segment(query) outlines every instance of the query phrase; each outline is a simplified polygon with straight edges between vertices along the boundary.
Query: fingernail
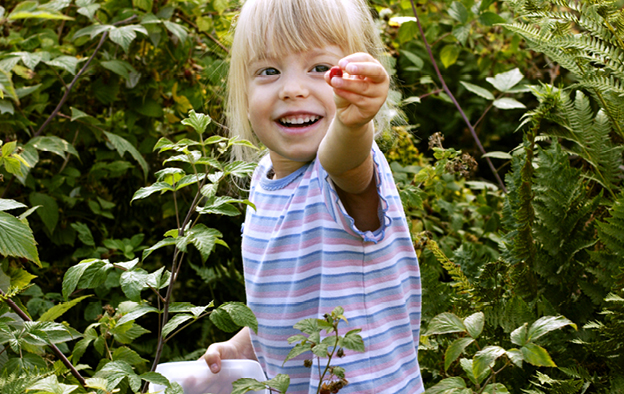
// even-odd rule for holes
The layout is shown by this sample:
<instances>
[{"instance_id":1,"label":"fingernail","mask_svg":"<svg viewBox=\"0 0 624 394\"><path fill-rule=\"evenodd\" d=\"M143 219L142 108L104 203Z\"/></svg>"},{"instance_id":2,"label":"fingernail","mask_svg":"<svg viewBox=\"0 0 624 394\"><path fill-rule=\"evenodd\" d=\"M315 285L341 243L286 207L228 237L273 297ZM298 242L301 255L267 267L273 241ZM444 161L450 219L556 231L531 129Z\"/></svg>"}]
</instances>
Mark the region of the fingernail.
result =
<instances>
[{"instance_id":1,"label":"fingernail","mask_svg":"<svg viewBox=\"0 0 624 394\"><path fill-rule=\"evenodd\" d=\"M218 365L216 364L212 364L211 366L210 364L210 369L213 373L217 373L218 371Z\"/></svg>"}]
</instances>

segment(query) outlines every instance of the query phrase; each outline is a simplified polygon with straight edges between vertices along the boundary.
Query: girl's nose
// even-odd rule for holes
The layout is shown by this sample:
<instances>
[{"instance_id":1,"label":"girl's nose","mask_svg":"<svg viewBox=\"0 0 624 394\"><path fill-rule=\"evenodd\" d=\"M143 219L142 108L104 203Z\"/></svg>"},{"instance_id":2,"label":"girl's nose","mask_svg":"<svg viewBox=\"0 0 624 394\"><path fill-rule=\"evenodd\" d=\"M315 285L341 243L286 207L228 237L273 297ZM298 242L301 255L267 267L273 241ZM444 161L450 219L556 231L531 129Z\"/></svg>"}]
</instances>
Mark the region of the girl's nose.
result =
<instances>
[{"instance_id":1,"label":"girl's nose","mask_svg":"<svg viewBox=\"0 0 624 394\"><path fill-rule=\"evenodd\" d=\"M280 99L285 100L285 99L304 98L309 95L309 91L303 77L296 75L292 75L284 74L282 86L280 92Z\"/></svg>"}]
</instances>

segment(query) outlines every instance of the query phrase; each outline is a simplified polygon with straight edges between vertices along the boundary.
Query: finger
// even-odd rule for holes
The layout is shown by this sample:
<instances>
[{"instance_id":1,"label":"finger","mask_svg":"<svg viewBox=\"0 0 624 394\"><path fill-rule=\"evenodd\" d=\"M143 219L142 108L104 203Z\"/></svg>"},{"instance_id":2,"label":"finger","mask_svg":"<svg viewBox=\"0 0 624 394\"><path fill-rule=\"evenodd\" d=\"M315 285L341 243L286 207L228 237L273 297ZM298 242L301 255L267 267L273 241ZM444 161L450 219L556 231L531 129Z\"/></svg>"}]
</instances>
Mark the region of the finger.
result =
<instances>
[{"instance_id":1,"label":"finger","mask_svg":"<svg viewBox=\"0 0 624 394\"><path fill-rule=\"evenodd\" d=\"M388 83L372 83L371 81L367 80L347 78L336 78L336 77L331 80L330 85L336 90L341 90L363 96L367 98L375 98L380 97L385 100L388 89Z\"/></svg>"},{"instance_id":2,"label":"finger","mask_svg":"<svg viewBox=\"0 0 624 394\"><path fill-rule=\"evenodd\" d=\"M389 79L387 72L381 64L377 62L350 62L345 65L344 71L351 76L364 77L374 83L382 83Z\"/></svg>"},{"instance_id":3,"label":"finger","mask_svg":"<svg viewBox=\"0 0 624 394\"><path fill-rule=\"evenodd\" d=\"M213 346L211 345L204 354L202 358L206 361L212 373L218 373L221 368L221 355L219 351L217 346Z\"/></svg>"}]
</instances>

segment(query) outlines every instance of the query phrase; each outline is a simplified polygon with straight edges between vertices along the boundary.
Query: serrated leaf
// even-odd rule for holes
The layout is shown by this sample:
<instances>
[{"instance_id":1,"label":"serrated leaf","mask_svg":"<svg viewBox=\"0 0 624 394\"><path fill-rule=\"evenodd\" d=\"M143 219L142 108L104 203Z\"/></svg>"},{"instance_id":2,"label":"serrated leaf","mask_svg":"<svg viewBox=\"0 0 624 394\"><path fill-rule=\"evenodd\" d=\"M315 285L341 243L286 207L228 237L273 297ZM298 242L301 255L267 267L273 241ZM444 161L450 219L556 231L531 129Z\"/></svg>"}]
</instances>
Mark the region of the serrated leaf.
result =
<instances>
[{"instance_id":1,"label":"serrated leaf","mask_svg":"<svg viewBox=\"0 0 624 394\"><path fill-rule=\"evenodd\" d=\"M85 245L90 246L95 246L95 242L93 238L92 234L90 230L86 224L80 222L76 222L69 225L78 233L78 237Z\"/></svg>"},{"instance_id":2,"label":"serrated leaf","mask_svg":"<svg viewBox=\"0 0 624 394\"><path fill-rule=\"evenodd\" d=\"M483 312L478 312L471 315L464 319L464 325L468 333L472 338L477 339L480 335L484 327L484 320L485 316L484 316Z\"/></svg>"},{"instance_id":3,"label":"serrated leaf","mask_svg":"<svg viewBox=\"0 0 624 394\"><path fill-rule=\"evenodd\" d=\"M169 386L170 382L169 381L166 377L161 374L157 372L147 372L140 375L139 376L141 379L157 385L168 386Z\"/></svg>"},{"instance_id":4,"label":"serrated leaf","mask_svg":"<svg viewBox=\"0 0 624 394\"><path fill-rule=\"evenodd\" d=\"M231 394L244 394L250 391L254 391L261 392L265 391L266 387L264 382L258 382L257 380L249 378L242 378L237 380L232 383L232 389Z\"/></svg>"},{"instance_id":5,"label":"serrated leaf","mask_svg":"<svg viewBox=\"0 0 624 394\"><path fill-rule=\"evenodd\" d=\"M364 342L361 336L359 335L360 329L355 329L357 330L352 330L345 334L345 335L340 341L340 346L346 349L353 350L359 352L365 352L365 347Z\"/></svg>"},{"instance_id":6,"label":"serrated leaf","mask_svg":"<svg viewBox=\"0 0 624 394\"><path fill-rule=\"evenodd\" d=\"M160 192L173 191L173 187L169 184L164 182L157 182L149 186L138 189L134 194L131 201L148 197L156 192Z\"/></svg>"},{"instance_id":7,"label":"serrated leaf","mask_svg":"<svg viewBox=\"0 0 624 394\"><path fill-rule=\"evenodd\" d=\"M475 341L473 338L459 338L450 345L445 352L444 361L444 367L445 371L448 370L449 366L462 354L465 348Z\"/></svg>"},{"instance_id":8,"label":"serrated leaf","mask_svg":"<svg viewBox=\"0 0 624 394\"><path fill-rule=\"evenodd\" d=\"M286 393L288 388L290 384L290 378L288 375L284 374L278 374L273 378L265 382L265 384L272 388L277 390L281 393Z\"/></svg>"},{"instance_id":9,"label":"serrated leaf","mask_svg":"<svg viewBox=\"0 0 624 394\"><path fill-rule=\"evenodd\" d=\"M66 158L66 153L69 153L79 158L79 155L75 148L68 142L58 137L54 136L42 136L38 137L35 137L28 143L33 146L38 150L51 152L58 155L64 159Z\"/></svg>"},{"instance_id":10,"label":"serrated leaf","mask_svg":"<svg viewBox=\"0 0 624 394\"><path fill-rule=\"evenodd\" d=\"M124 52L127 52L132 41L136 38L137 34L135 33L139 32L145 35L149 35L147 31L143 26L139 25L129 25L121 27L115 27L113 26L110 30L109 36L110 40L119 45L123 48Z\"/></svg>"},{"instance_id":11,"label":"serrated leaf","mask_svg":"<svg viewBox=\"0 0 624 394\"><path fill-rule=\"evenodd\" d=\"M66 301L79 284L83 288L95 288L104 282L107 276L107 272L114 266L106 260L94 259L82 260L79 264L78 264L69 268L64 275L62 290L63 296Z\"/></svg>"},{"instance_id":12,"label":"serrated leaf","mask_svg":"<svg viewBox=\"0 0 624 394\"><path fill-rule=\"evenodd\" d=\"M482 374L478 376L475 376L473 368L473 359L461 358L460 361L460 365L468 377L471 382L476 385L481 383L486 378L490 375L491 371L490 369L484 370Z\"/></svg>"},{"instance_id":13,"label":"serrated leaf","mask_svg":"<svg viewBox=\"0 0 624 394\"><path fill-rule=\"evenodd\" d=\"M94 377L106 378L109 387L117 387L124 378L128 379L131 388L134 392L138 392L140 389L141 380L130 365L122 361L113 361L108 363L97 372Z\"/></svg>"},{"instance_id":14,"label":"serrated leaf","mask_svg":"<svg viewBox=\"0 0 624 394\"><path fill-rule=\"evenodd\" d=\"M444 393L462 394L464 393L463 389L466 389L466 383L462 378L458 377L450 377L442 380L435 385L427 389L427 394L446 394ZM472 390L469 391L472 392Z\"/></svg>"},{"instance_id":15,"label":"serrated leaf","mask_svg":"<svg viewBox=\"0 0 624 394\"><path fill-rule=\"evenodd\" d=\"M512 363L520 368L522 368L522 364L524 359L522 353L517 349L511 349L507 351L507 355L512 362Z\"/></svg>"},{"instance_id":16,"label":"serrated leaf","mask_svg":"<svg viewBox=\"0 0 624 394\"><path fill-rule=\"evenodd\" d=\"M81 386L77 385L68 385L58 382L58 379L56 375L52 375L47 377L40 379L34 384L28 387L25 391L35 391L39 393L52 394L69 394Z\"/></svg>"},{"instance_id":17,"label":"serrated leaf","mask_svg":"<svg viewBox=\"0 0 624 394\"><path fill-rule=\"evenodd\" d=\"M133 309L129 311L120 318L117 324L123 324L137 319L143 316L148 313L158 312L158 309L152 306L145 304L139 304L141 305L136 305Z\"/></svg>"},{"instance_id":18,"label":"serrated leaf","mask_svg":"<svg viewBox=\"0 0 624 394\"><path fill-rule=\"evenodd\" d=\"M257 332L257 321L253 313L245 304L237 302L230 302L219 306L219 307L212 311L210 315L210 320L220 329L226 332L232 332L237 331L240 327L247 326L251 328L255 332Z\"/></svg>"},{"instance_id":19,"label":"serrated leaf","mask_svg":"<svg viewBox=\"0 0 624 394\"><path fill-rule=\"evenodd\" d=\"M444 312L434 317L430 322L427 328L425 335L431 335L451 333L458 332L466 332L466 328L463 322L460 318L453 314L448 312Z\"/></svg>"},{"instance_id":20,"label":"serrated leaf","mask_svg":"<svg viewBox=\"0 0 624 394\"><path fill-rule=\"evenodd\" d=\"M506 97L501 97L503 98L496 99L493 103L494 106L500 109L506 110L507 109L515 109L526 108L526 106L520 102L512 98Z\"/></svg>"},{"instance_id":21,"label":"serrated leaf","mask_svg":"<svg viewBox=\"0 0 624 394\"><path fill-rule=\"evenodd\" d=\"M536 366L556 367L556 365L551 358L547 351L543 348L533 343L529 342L520 348L520 351L523 357L524 361Z\"/></svg>"},{"instance_id":22,"label":"serrated leaf","mask_svg":"<svg viewBox=\"0 0 624 394\"><path fill-rule=\"evenodd\" d=\"M172 332L178 328L178 326L194 318L192 315L186 314L177 314L168 321L163 328L162 334L165 338Z\"/></svg>"},{"instance_id":23,"label":"serrated leaf","mask_svg":"<svg viewBox=\"0 0 624 394\"><path fill-rule=\"evenodd\" d=\"M207 127L211 122L211 118L207 115L202 113L196 113L194 110L190 110L187 118L182 120L181 123L188 126L192 127L199 135L202 135L205 131Z\"/></svg>"},{"instance_id":24,"label":"serrated leaf","mask_svg":"<svg viewBox=\"0 0 624 394\"><path fill-rule=\"evenodd\" d=\"M23 223L13 216L4 212L0 212L0 254L7 256L21 257L25 258L41 267L41 263L38 255L37 244L34 238L32 231L29 226Z\"/></svg>"},{"instance_id":25,"label":"serrated leaf","mask_svg":"<svg viewBox=\"0 0 624 394\"><path fill-rule=\"evenodd\" d=\"M121 274L120 281L121 288L124 293L130 300L138 302L141 300L141 291L147 288L147 284L148 272L140 268L134 268L134 269L126 271Z\"/></svg>"},{"instance_id":26,"label":"serrated leaf","mask_svg":"<svg viewBox=\"0 0 624 394\"><path fill-rule=\"evenodd\" d=\"M503 92L507 92L516 85L524 78L523 75L518 68L516 68L509 71L502 73L497 74L494 78L490 77L486 78L486 81L493 85L498 91Z\"/></svg>"},{"instance_id":27,"label":"serrated leaf","mask_svg":"<svg viewBox=\"0 0 624 394\"><path fill-rule=\"evenodd\" d=\"M505 349L499 346L488 346L476 353L473 359L473 371L475 376L479 376L486 370L490 368L494 364L497 359L506 353Z\"/></svg>"},{"instance_id":28,"label":"serrated leaf","mask_svg":"<svg viewBox=\"0 0 624 394\"><path fill-rule=\"evenodd\" d=\"M112 360L115 361L120 360L118 361L123 361L133 366L143 364L148 362L148 360L144 359L135 351L127 347L122 346L115 349L112 354Z\"/></svg>"},{"instance_id":29,"label":"serrated leaf","mask_svg":"<svg viewBox=\"0 0 624 394\"><path fill-rule=\"evenodd\" d=\"M451 17L459 22L463 24L467 22L468 16L468 11L464 5L460 2L458 1L454 1L451 5L448 12Z\"/></svg>"},{"instance_id":30,"label":"serrated leaf","mask_svg":"<svg viewBox=\"0 0 624 394\"><path fill-rule=\"evenodd\" d=\"M160 248L167 246L175 245L177 240L174 238L169 237L162 240L158 242L154 245L152 247L148 248L143 251L142 259L143 261L154 251Z\"/></svg>"},{"instance_id":31,"label":"serrated leaf","mask_svg":"<svg viewBox=\"0 0 624 394\"><path fill-rule=\"evenodd\" d=\"M27 208L27 206L26 205L15 200L9 199L4 199L0 198L0 211L4 211L21 208Z\"/></svg>"},{"instance_id":32,"label":"serrated leaf","mask_svg":"<svg viewBox=\"0 0 624 394\"><path fill-rule=\"evenodd\" d=\"M80 60L73 56L59 56L59 57L43 62L46 64L53 67L57 67L69 72L70 74L75 75L76 73L76 68Z\"/></svg>"},{"instance_id":33,"label":"serrated leaf","mask_svg":"<svg viewBox=\"0 0 624 394\"><path fill-rule=\"evenodd\" d=\"M72 300L68 302L62 302L56 305L48 310L39 317L38 321L53 321L55 320L83 300L87 298L91 297L91 295L85 295Z\"/></svg>"},{"instance_id":34,"label":"serrated leaf","mask_svg":"<svg viewBox=\"0 0 624 394\"><path fill-rule=\"evenodd\" d=\"M137 161L143 170L144 178L147 178L147 173L149 168L147 163L139 151L128 141L122 137L115 134L104 131L104 133L109 141L117 151L122 158L126 152L129 152L132 157Z\"/></svg>"},{"instance_id":35,"label":"serrated leaf","mask_svg":"<svg viewBox=\"0 0 624 394\"><path fill-rule=\"evenodd\" d=\"M101 61L100 64L105 68L123 77L127 80L130 78L130 73L132 72L137 73L136 69L131 65L127 62L122 60L113 59L108 61Z\"/></svg>"},{"instance_id":36,"label":"serrated leaf","mask_svg":"<svg viewBox=\"0 0 624 394\"><path fill-rule=\"evenodd\" d=\"M254 163L241 161L236 161L225 166L223 171L227 174L233 175L239 177L245 177L253 173L258 164Z\"/></svg>"},{"instance_id":37,"label":"serrated leaf","mask_svg":"<svg viewBox=\"0 0 624 394\"><path fill-rule=\"evenodd\" d=\"M81 29L76 32L72 38L73 41L80 37L84 36L89 35L91 39L98 35L111 30L111 29L116 28L112 25L92 25Z\"/></svg>"},{"instance_id":38,"label":"serrated leaf","mask_svg":"<svg viewBox=\"0 0 624 394\"><path fill-rule=\"evenodd\" d=\"M494 384L489 384L483 389L482 393L485 394L509 394L509 392L505 385L501 383L492 383Z\"/></svg>"},{"instance_id":39,"label":"serrated leaf","mask_svg":"<svg viewBox=\"0 0 624 394\"><path fill-rule=\"evenodd\" d=\"M488 100L495 100L495 98L493 94L489 91L488 90L481 87L464 81L460 81L461 84L468 90L473 93L478 95L479 96Z\"/></svg>"},{"instance_id":40,"label":"serrated leaf","mask_svg":"<svg viewBox=\"0 0 624 394\"><path fill-rule=\"evenodd\" d=\"M299 343L294 346L290 351L286 357L284 361L284 363L308 351L311 351L312 347L312 343L311 342L308 342L304 343Z\"/></svg>"}]
</instances>

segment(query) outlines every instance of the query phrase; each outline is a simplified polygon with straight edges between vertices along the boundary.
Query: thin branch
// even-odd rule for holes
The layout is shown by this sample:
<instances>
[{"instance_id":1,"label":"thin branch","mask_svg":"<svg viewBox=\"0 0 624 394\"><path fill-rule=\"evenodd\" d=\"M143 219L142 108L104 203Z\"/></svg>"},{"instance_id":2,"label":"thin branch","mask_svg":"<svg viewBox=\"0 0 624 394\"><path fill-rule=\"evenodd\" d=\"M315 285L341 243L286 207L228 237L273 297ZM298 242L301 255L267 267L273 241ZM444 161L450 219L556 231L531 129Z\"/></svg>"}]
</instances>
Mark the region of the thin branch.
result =
<instances>
[{"instance_id":1,"label":"thin branch","mask_svg":"<svg viewBox=\"0 0 624 394\"><path fill-rule=\"evenodd\" d=\"M79 79L89 66L93 59L100 49L108 36L108 32L104 32L96 48L85 64L75 76L65 91L65 92L60 101L54 110L38 130L33 137L39 136L59 112L61 108L67 100L72 89ZM112 25L118 25L126 23L136 18L136 15L135 15L122 21L117 22Z\"/></svg>"},{"instance_id":2,"label":"thin branch","mask_svg":"<svg viewBox=\"0 0 624 394\"><path fill-rule=\"evenodd\" d=\"M86 388L86 381L78 371L62 352L58 348L55 344L50 343L48 344L56 355L62 362L70 371L72 375L76 378L81 385ZM14 301L7 297L5 301L10 308L19 316L25 321L33 321ZM0 296L6 296L6 293L0 289Z\"/></svg>"},{"instance_id":3,"label":"thin branch","mask_svg":"<svg viewBox=\"0 0 624 394\"><path fill-rule=\"evenodd\" d=\"M463 118L469 129L479 149L484 156L486 153L474 129L466 115L450 90L446 84L433 55L431 48L425 36L424 31L413 0L410 0L412 8L420 33L433 66L444 90L451 99ZM507 190L501 178L489 157L485 157L485 158L499 185L502 190L507 194Z\"/></svg>"},{"instance_id":4,"label":"thin branch","mask_svg":"<svg viewBox=\"0 0 624 394\"><path fill-rule=\"evenodd\" d=\"M229 54L229 49L225 46L218 40L210 34L209 33L204 31L199 32L205 35L211 40L217 44L222 50ZM177 15L181 19L190 25L195 29L199 30L198 26L191 21L182 14L182 13L178 12Z\"/></svg>"}]
</instances>

